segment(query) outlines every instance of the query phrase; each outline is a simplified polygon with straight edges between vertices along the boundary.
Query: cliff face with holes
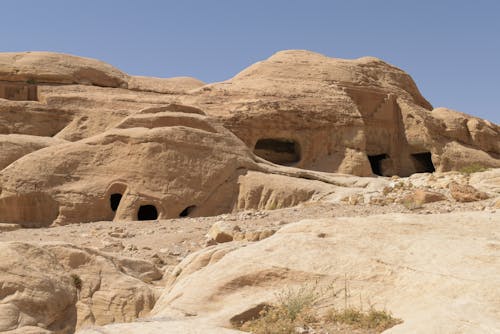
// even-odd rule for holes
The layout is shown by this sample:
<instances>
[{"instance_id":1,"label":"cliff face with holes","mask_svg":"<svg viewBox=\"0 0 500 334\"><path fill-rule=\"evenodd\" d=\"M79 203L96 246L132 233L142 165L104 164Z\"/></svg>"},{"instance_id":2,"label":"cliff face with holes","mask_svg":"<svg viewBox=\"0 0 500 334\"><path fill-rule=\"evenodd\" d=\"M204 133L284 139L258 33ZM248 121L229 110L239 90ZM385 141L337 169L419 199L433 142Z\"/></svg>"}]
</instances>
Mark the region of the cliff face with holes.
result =
<instances>
[{"instance_id":1,"label":"cliff face with holes","mask_svg":"<svg viewBox=\"0 0 500 334\"><path fill-rule=\"evenodd\" d=\"M447 171L461 168L475 162L488 166L499 166L500 150L499 125L444 108L434 109L420 93L410 76L403 71L376 58L368 57L352 60L335 59L307 51L283 51L249 67L228 81L200 87L190 96L185 99L186 103L194 104L222 120L223 124L239 137L260 156L276 163L325 172L338 172L366 176L373 174L407 176L416 172Z\"/></svg>"},{"instance_id":2,"label":"cliff face with holes","mask_svg":"<svg viewBox=\"0 0 500 334\"><path fill-rule=\"evenodd\" d=\"M376 58L349 60L334 59L306 51L284 51L251 66L226 82L206 84L192 78L161 79L130 76L107 64L92 59L42 52L0 54L0 146L8 152L0 158L0 222L32 226L115 219L122 220L168 218L189 215L212 215L242 209L289 206L308 200L321 191L328 192L328 173L337 172L361 176L380 175L409 175L416 172L449 171L476 163L489 167L500 167L500 130L497 124L444 108L434 109L422 96L408 74ZM321 180L325 186L309 186L302 178Z\"/></svg>"}]
</instances>

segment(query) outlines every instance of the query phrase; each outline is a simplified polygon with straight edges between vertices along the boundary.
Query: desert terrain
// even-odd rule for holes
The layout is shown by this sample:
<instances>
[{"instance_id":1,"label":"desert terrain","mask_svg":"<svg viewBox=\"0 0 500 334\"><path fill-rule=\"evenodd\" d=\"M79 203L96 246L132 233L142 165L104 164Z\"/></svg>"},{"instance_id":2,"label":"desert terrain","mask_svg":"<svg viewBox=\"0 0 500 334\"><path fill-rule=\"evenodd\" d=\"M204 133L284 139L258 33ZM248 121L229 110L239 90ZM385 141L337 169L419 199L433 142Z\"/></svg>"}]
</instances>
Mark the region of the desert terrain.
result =
<instances>
[{"instance_id":1,"label":"desert terrain","mask_svg":"<svg viewBox=\"0 0 500 334\"><path fill-rule=\"evenodd\" d=\"M131 76L98 60L45 52L0 53L0 333L86 334L110 333L309 333L500 333L500 127L492 122L443 107L435 108L422 96L409 74L377 58L338 59L303 50L286 50L250 66L227 81L207 84L189 77L163 79ZM360 320L375 314L388 321L379 325L379 319ZM348 310L357 316L347 319Z\"/></svg>"}]
</instances>

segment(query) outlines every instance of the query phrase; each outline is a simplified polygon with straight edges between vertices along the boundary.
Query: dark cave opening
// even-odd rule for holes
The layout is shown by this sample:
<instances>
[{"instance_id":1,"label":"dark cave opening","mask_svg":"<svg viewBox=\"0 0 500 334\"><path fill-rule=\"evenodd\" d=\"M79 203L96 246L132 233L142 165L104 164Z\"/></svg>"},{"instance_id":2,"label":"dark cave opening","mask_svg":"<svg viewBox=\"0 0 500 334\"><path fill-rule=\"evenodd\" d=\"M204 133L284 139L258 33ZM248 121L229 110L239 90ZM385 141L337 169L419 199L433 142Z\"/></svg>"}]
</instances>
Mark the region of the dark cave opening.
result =
<instances>
[{"instance_id":1,"label":"dark cave opening","mask_svg":"<svg viewBox=\"0 0 500 334\"><path fill-rule=\"evenodd\" d=\"M379 155L368 155L368 157L371 167L373 173L380 176L383 176L382 163L381 165L382 160L387 159L389 155L385 154L381 154Z\"/></svg>"},{"instance_id":2,"label":"dark cave opening","mask_svg":"<svg viewBox=\"0 0 500 334\"><path fill-rule=\"evenodd\" d=\"M179 215L179 217L187 217L193 212L196 207L197 206L191 205L193 206L189 206L184 209Z\"/></svg>"},{"instance_id":3,"label":"dark cave opening","mask_svg":"<svg viewBox=\"0 0 500 334\"><path fill-rule=\"evenodd\" d=\"M122 194L118 193L113 193L115 194L111 194L110 199L110 206L112 211L115 212L116 212L119 206L120 202L122 198Z\"/></svg>"},{"instance_id":4,"label":"dark cave opening","mask_svg":"<svg viewBox=\"0 0 500 334\"><path fill-rule=\"evenodd\" d=\"M288 165L293 164L299 162L301 158L300 145L296 141L289 139L277 139L265 138L257 141L254 149L254 153L258 156L273 163L283 165Z\"/></svg>"},{"instance_id":5,"label":"dark cave opening","mask_svg":"<svg viewBox=\"0 0 500 334\"><path fill-rule=\"evenodd\" d=\"M425 153L421 153L413 154L411 155L416 171L416 173L431 173L435 172L435 168L433 163L432 160L432 156L430 152L423 152Z\"/></svg>"},{"instance_id":6,"label":"dark cave opening","mask_svg":"<svg viewBox=\"0 0 500 334\"><path fill-rule=\"evenodd\" d=\"M137 216L139 221L156 220L158 217L158 212L155 206L153 205L143 205L139 207L139 208Z\"/></svg>"}]
</instances>

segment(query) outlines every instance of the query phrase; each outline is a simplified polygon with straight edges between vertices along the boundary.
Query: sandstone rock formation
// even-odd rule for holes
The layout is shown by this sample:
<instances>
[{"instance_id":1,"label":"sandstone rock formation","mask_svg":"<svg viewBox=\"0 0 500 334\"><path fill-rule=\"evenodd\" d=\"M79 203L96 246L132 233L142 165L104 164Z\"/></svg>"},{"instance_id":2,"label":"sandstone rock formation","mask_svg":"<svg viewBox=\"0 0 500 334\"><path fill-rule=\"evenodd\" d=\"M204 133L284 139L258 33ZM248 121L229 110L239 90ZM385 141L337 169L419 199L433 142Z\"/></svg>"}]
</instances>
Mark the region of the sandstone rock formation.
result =
<instances>
[{"instance_id":1,"label":"sandstone rock formation","mask_svg":"<svg viewBox=\"0 0 500 334\"><path fill-rule=\"evenodd\" d=\"M338 287L344 287L344 280L348 280L352 306L362 301L390 310L405 322L391 329L386 333L475 333L494 332L500 325L498 314L500 297L498 289L498 241L492 233L500 220L500 213L470 212L427 216L424 221L421 216L400 214L302 221L285 227L272 236L260 242L243 245L227 243L207 248L186 258L171 274L171 281L152 312L154 320L163 317L193 319L214 325L229 325L229 320L260 303L271 303L276 297L276 293L289 286L300 286L317 281L327 284L333 282ZM342 306L345 300L339 297L335 302Z\"/></svg>"},{"instance_id":2,"label":"sandstone rock formation","mask_svg":"<svg viewBox=\"0 0 500 334\"><path fill-rule=\"evenodd\" d=\"M53 138L13 137L20 144L12 147L12 140L2 137L10 152L2 157L0 176L0 223L19 224L27 227L101 220L150 219L192 215L211 215L243 209L291 206L309 200L320 192L328 192L329 175L306 171L335 172L359 175L409 175L413 173L453 170L475 163L488 167L500 167L499 127L493 123L443 108L434 109L422 96L410 76L401 70L378 59L369 57L352 60L333 59L313 52L296 50L281 52L246 69L226 82L206 84L192 78L161 79L130 76L107 64L91 59L45 52L5 53L0 55L0 134L40 136ZM325 184L312 185L301 178L321 180ZM292 166L303 170L285 168L277 165Z\"/></svg>"},{"instance_id":3,"label":"sandstone rock formation","mask_svg":"<svg viewBox=\"0 0 500 334\"><path fill-rule=\"evenodd\" d=\"M411 77L403 71L376 58L368 57L352 60L333 59L312 52L296 50L279 52L268 59L253 65L227 81L201 87L194 93L182 98L185 103L192 104L221 119L224 125L239 137L260 156L276 163L327 172L340 172L364 176L373 174L406 176L416 172L446 171L459 169L474 162L493 167L499 167L500 150L499 127L493 123L444 108L434 109L421 95Z\"/></svg>"},{"instance_id":4,"label":"sandstone rock formation","mask_svg":"<svg viewBox=\"0 0 500 334\"><path fill-rule=\"evenodd\" d=\"M69 244L57 243L37 245L19 242L9 243L1 242L0 247L1 251L0 260L0 294L1 298L0 309L0 332L14 331L13 333L39 332L55 333L73 333L77 327L96 324L103 325L112 322L127 322L147 314L153 307L157 297L155 289L148 283L161 278L162 274L150 263L135 259L117 257L90 249L82 249Z\"/></svg>"},{"instance_id":5,"label":"sandstone rock formation","mask_svg":"<svg viewBox=\"0 0 500 334\"><path fill-rule=\"evenodd\" d=\"M28 227L106 220L150 219L208 215L247 209L268 209L295 205L321 194L332 192L332 175L322 172L336 172L359 175L409 175L413 173L459 169L473 163L488 167L500 167L500 129L493 123L443 108L434 109L422 96L410 76L401 70L378 59L369 57L352 60L333 59L308 51L294 50L279 52L268 59L251 66L229 80L221 83L205 84L193 78L173 78L169 79L133 77L97 60L46 52L0 53L0 86L4 89L0 99L0 130L2 146L8 153L1 156L0 187L0 223L17 224Z\"/></svg>"}]
</instances>

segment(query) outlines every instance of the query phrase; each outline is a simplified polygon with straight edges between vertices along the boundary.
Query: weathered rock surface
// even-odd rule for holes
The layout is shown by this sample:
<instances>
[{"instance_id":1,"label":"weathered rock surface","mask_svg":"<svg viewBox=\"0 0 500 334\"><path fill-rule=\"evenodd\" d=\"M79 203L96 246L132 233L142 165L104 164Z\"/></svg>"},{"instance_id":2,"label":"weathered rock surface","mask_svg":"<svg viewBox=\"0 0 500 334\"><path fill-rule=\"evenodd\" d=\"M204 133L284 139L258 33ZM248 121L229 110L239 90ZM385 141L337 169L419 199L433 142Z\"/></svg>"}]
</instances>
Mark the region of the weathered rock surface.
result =
<instances>
[{"instance_id":1,"label":"weathered rock surface","mask_svg":"<svg viewBox=\"0 0 500 334\"><path fill-rule=\"evenodd\" d=\"M262 212L244 212L239 216L203 220L204 224L223 221L209 233L214 242L191 242L184 231L174 248L166 245L153 251L148 241L161 242L164 235L155 229L129 243L141 229L88 230L81 245L93 244L94 248L58 243L0 243L0 330L15 333L72 333L76 328L128 321L155 315L147 321L86 329L87 333L236 333L225 329L231 318L263 302L270 302L285 285L297 286L318 280L322 284L349 278L352 293L386 308L405 321L390 333L493 332L500 324L498 220L499 168L469 175L452 171L466 168L500 167L500 128L497 124L445 108L432 108L407 73L374 57L341 60L302 50L288 50L253 65L225 82L210 84L186 77L164 79L130 76L105 63L91 59L45 52L0 53L0 231L3 240L24 240L20 227L41 227L101 221L112 224L147 219L153 228L159 219L199 217L249 210L274 210L304 204L290 210L316 210L306 207L320 201L333 205L321 219L301 221L275 232L282 223L280 215L271 226L244 226L246 218L261 216ZM427 216L398 214L353 218L330 218L348 206L356 207L359 213L409 211L399 204L406 196L423 205L414 208ZM98 252L98 248L110 252L125 252L129 255L146 254L168 273L159 288L161 273L151 262ZM69 239L63 230L56 230L49 240ZM457 208L476 212L428 215L433 212L450 212ZM162 226L163 233L182 234ZM33 231L31 241L43 240ZM244 229L234 230L236 220ZM21 236L9 239L5 234Z\"/></svg>"},{"instance_id":2,"label":"weathered rock surface","mask_svg":"<svg viewBox=\"0 0 500 334\"><path fill-rule=\"evenodd\" d=\"M304 221L284 227L271 237L260 242L239 247L224 244L206 249L185 259L173 273L176 277L156 304L153 313L156 317L163 316L179 317L183 314L193 315L209 324L227 325L230 318L262 302L271 302L279 291L287 286L298 286L318 280L324 283L333 282L343 287L346 276L354 299L350 303L357 304L360 296L388 310L405 321L387 332L394 333L407 333L412 332L441 333L445 332L468 333L494 332L500 325L498 314L500 310L498 286L499 252L497 229L500 213L472 212L468 213L432 215L423 220L421 216L398 214L360 218L341 218ZM344 305L343 297L335 302Z\"/></svg>"},{"instance_id":3,"label":"weathered rock surface","mask_svg":"<svg viewBox=\"0 0 500 334\"><path fill-rule=\"evenodd\" d=\"M451 196L456 200L460 202L470 202L482 200L489 198L487 194L478 190L470 185L459 184L454 182L449 185L450 191Z\"/></svg>"},{"instance_id":4,"label":"weathered rock surface","mask_svg":"<svg viewBox=\"0 0 500 334\"><path fill-rule=\"evenodd\" d=\"M25 52L21 53L0 53L0 81L30 81L37 83L76 84L93 85L107 87L127 87L128 76L110 65L97 60L69 55L49 52Z\"/></svg>"},{"instance_id":5,"label":"weathered rock surface","mask_svg":"<svg viewBox=\"0 0 500 334\"><path fill-rule=\"evenodd\" d=\"M66 141L59 139L48 137L34 136L24 135L13 134L9 135L0 135L0 150L3 154L0 157L0 170L4 169L6 166L27 154L46 147L66 143Z\"/></svg>"},{"instance_id":6,"label":"weathered rock surface","mask_svg":"<svg viewBox=\"0 0 500 334\"><path fill-rule=\"evenodd\" d=\"M374 174L406 176L416 172L446 171L459 169L469 164L480 163L485 166L500 167L499 127L493 123L447 109L439 108L435 110L421 95L411 77L401 70L378 59L371 57L349 60L330 58L316 53L300 50L281 51L268 59L252 65L228 81L205 86L182 99L185 103L196 105L211 115L219 117L223 123L259 155L271 161L301 168L330 172L339 172L365 176ZM457 152L467 152L461 155Z\"/></svg>"},{"instance_id":7,"label":"weathered rock surface","mask_svg":"<svg viewBox=\"0 0 500 334\"><path fill-rule=\"evenodd\" d=\"M500 167L499 127L493 123L443 108L434 109L422 96L410 76L403 71L376 58L368 57L352 60L341 60L306 51L292 50L280 52L246 69L228 81L206 85L193 78L155 78L131 77L107 64L91 59L45 52L5 53L0 55L0 78L9 99L0 99L0 133L52 137L72 142L36 152L32 144L24 144L25 149L11 148L9 154L2 157L4 170L0 171L0 222L28 226L43 226L84 221L138 219L140 206L153 205L156 211L150 217L169 218L184 215L212 215L236 210L286 207L310 200L317 194L330 192L324 184L317 192L306 178L331 183L328 175L303 171L337 172L360 175L407 175L417 172L447 171L478 163L486 167ZM110 196L114 194L123 196L123 203L117 208L110 208ZM304 171L273 165L261 158L282 165L297 167ZM31 98L32 85L36 86L36 100ZM13 83L20 86L15 89L4 85ZM27 94L26 101L21 101L23 92ZM26 154L22 160L13 161Z\"/></svg>"},{"instance_id":8,"label":"weathered rock surface","mask_svg":"<svg viewBox=\"0 0 500 334\"><path fill-rule=\"evenodd\" d=\"M16 242L1 242L0 269L1 295L0 310L0 332L15 330L20 333L30 332L37 333L43 332L52 333L72 333L80 326L96 324L101 325L113 322L127 322L148 314L155 304L157 293L149 282L160 279L162 275L152 264L141 260L113 256L90 249L61 243L32 244Z\"/></svg>"},{"instance_id":9,"label":"weathered rock surface","mask_svg":"<svg viewBox=\"0 0 500 334\"><path fill-rule=\"evenodd\" d=\"M188 215L213 215L231 211L235 208L258 208L265 201L281 207L295 205L309 199L317 192L311 185L295 183L293 178L286 176L275 176L294 185L285 193L277 185L273 196L269 197L274 190L268 186L266 191L246 200L239 200L239 179L251 170L263 170L245 145L227 130L206 116L200 115L196 109L185 108L183 112L150 110L126 118L113 129L87 139L47 148L42 151L35 152L11 164L0 173L1 194L0 199L0 222L18 224L28 227L48 226L53 223L60 224L106 220L150 220ZM242 189L241 197L248 193L247 186Z\"/></svg>"},{"instance_id":10,"label":"weathered rock surface","mask_svg":"<svg viewBox=\"0 0 500 334\"><path fill-rule=\"evenodd\" d=\"M226 334L243 334L244 332L205 324L202 322L177 321L173 320L161 321L162 320L153 321L138 322L127 324L117 324L100 327L94 329L90 328L79 331L78 334L135 334L139 333L144 334Z\"/></svg>"}]
</instances>

